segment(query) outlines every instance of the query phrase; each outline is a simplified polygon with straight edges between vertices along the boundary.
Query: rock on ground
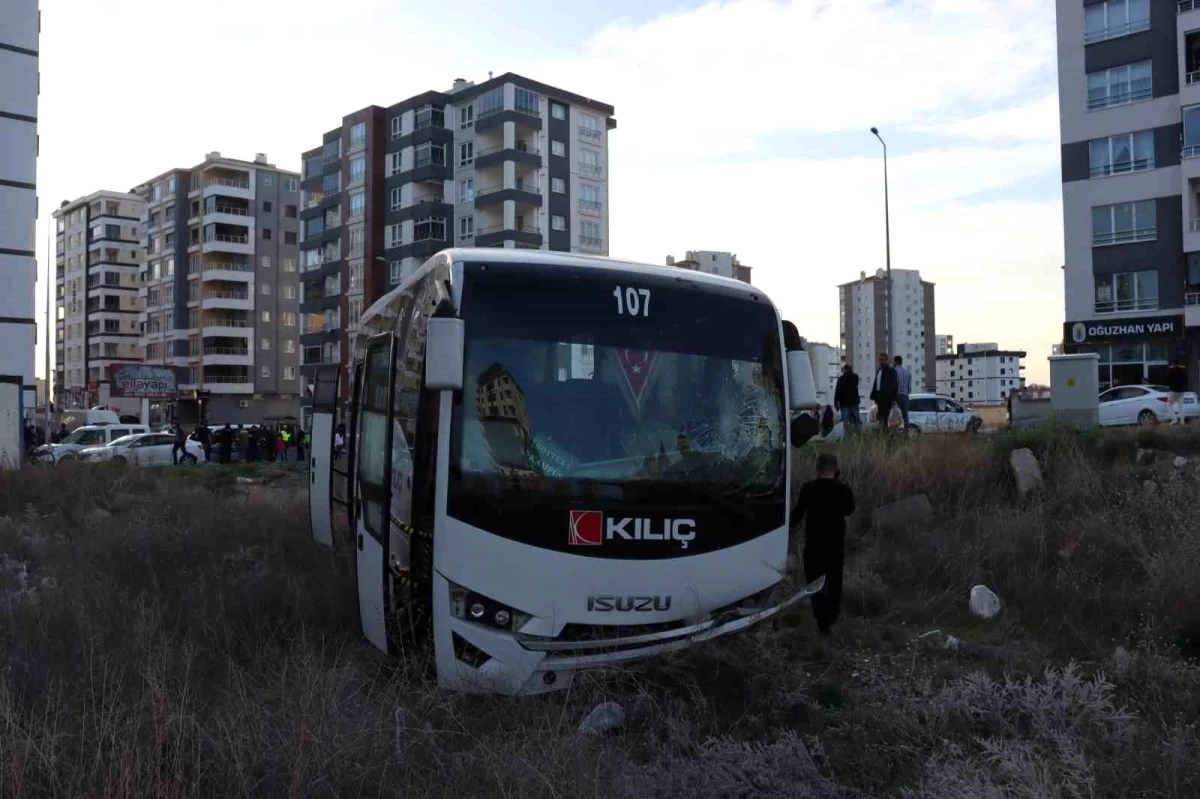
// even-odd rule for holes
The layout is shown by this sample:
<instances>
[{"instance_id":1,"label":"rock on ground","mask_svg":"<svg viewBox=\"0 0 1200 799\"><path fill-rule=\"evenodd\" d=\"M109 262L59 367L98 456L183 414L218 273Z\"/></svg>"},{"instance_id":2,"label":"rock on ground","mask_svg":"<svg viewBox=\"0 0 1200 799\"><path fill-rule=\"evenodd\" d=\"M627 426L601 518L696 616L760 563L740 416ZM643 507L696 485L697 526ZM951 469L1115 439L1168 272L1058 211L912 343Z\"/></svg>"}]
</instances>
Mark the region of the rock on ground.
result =
<instances>
[{"instance_id":1,"label":"rock on ground","mask_svg":"<svg viewBox=\"0 0 1200 799\"><path fill-rule=\"evenodd\" d=\"M975 616L985 619L993 618L1000 612L1001 604L999 597L990 589L982 585L976 585L971 589L969 602L971 611Z\"/></svg>"},{"instance_id":2,"label":"rock on ground","mask_svg":"<svg viewBox=\"0 0 1200 799\"><path fill-rule=\"evenodd\" d=\"M877 508L873 511L872 518L874 525L881 528L892 527L900 527L913 524L925 523L931 520L933 516L933 509L926 494L917 494Z\"/></svg>"},{"instance_id":3,"label":"rock on ground","mask_svg":"<svg viewBox=\"0 0 1200 799\"><path fill-rule=\"evenodd\" d=\"M1182 456L1178 456L1174 459L1173 464L1176 469L1181 469L1187 466L1188 462L1188 459Z\"/></svg>"},{"instance_id":4,"label":"rock on ground","mask_svg":"<svg viewBox=\"0 0 1200 799\"><path fill-rule=\"evenodd\" d=\"M578 732L586 734L598 734L615 731L625 726L625 711L617 702L608 701L600 704L593 708L580 724Z\"/></svg>"},{"instance_id":5,"label":"rock on ground","mask_svg":"<svg viewBox=\"0 0 1200 799\"><path fill-rule=\"evenodd\" d=\"M1017 486L1018 493L1023 496L1043 486L1044 482L1039 462L1031 450L1027 448L1013 450L1010 456L1009 461Z\"/></svg>"},{"instance_id":6,"label":"rock on ground","mask_svg":"<svg viewBox=\"0 0 1200 799\"><path fill-rule=\"evenodd\" d=\"M1157 454L1155 450L1139 448L1136 453L1135 462L1139 465L1148 465L1154 462Z\"/></svg>"},{"instance_id":7,"label":"rock on ground","mask_svg":"<svg viewBox=\"0 0 1200 799\"><path fill-rule=\"evenodd\" d=\"M1158 484L1152 480L1145 480L1143 483L1143 490L1146 495L1155 495L1158 491Z\"/></svg>"}]
</instances>

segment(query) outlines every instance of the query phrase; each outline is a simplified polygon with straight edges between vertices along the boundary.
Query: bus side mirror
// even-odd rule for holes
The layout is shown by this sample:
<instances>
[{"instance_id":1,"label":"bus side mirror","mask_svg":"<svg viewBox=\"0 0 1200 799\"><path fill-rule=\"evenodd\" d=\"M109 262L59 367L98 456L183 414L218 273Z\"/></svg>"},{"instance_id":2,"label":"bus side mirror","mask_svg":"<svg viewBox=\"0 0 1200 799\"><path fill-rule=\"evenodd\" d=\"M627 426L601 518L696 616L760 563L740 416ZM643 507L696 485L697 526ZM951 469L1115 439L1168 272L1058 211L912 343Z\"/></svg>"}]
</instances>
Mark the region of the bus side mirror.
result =
<instances>
[{"instance_id":1,"label":"bus side mirror","mask_svg":"<svg viewBox=\"0 0 1200 799\"><path fill-rule=\"evenodd\" d=\"M463 386L465 328L463 320L451 317L432 317L428 322L426 347L425 380L426 388L432 390L461 390Z\"/></svg>"},{"instance_id":2,"label":"bus side mirror","mask_svg":"<svg viewBox=\"0 0 1200 799\"><path fill-rule=\"evenodd\" d=\"M819 407L816 394L813 374L807 351L802 350L792 350L787 353L788 386L790 406L792 410L811 410Z\"/></svg>"}]
</instances>

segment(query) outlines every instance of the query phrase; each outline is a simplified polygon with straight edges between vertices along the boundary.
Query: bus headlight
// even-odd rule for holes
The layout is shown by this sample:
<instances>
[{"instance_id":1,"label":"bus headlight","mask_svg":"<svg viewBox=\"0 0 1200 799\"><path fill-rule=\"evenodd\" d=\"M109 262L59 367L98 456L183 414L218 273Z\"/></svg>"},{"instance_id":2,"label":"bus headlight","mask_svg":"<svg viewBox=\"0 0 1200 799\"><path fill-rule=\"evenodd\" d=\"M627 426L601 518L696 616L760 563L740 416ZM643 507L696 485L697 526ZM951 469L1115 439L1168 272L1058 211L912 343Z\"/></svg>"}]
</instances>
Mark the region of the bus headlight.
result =
<instances>
[{"instance_id":1,"label":"bus headlight","mask_svg":"<svg viewBox=\"0 0 1200 799\"><path fill-rule=\"evenodd\" d=\"M495 628L513 632L519 631L522 626L533 617L529 614L517 611L503 604L451 583L450 588L450 613L456 618L472 621Z\"/></svg>"}]
</instances>

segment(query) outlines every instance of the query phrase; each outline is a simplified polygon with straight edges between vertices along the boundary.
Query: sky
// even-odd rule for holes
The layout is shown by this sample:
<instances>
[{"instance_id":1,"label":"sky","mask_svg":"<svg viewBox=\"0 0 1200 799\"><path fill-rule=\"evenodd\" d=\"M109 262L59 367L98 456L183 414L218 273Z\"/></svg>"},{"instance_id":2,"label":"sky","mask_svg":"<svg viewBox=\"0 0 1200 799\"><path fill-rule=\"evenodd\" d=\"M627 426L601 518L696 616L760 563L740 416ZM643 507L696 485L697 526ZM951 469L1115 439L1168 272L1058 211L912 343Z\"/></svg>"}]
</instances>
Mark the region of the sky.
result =
<instances>
[{"instance_id":1,"label":"sky","mask_svg":"<svg viewBox=\"0 0 1200 799\"><path fill-rule=\"evenodd\" d=\"M510 71L611 104L619 125L609 136L610 256L657 264L691 249L731 251L753 268L753 279L811 341L838 342L838 285L885 265L882 146L868 130L876 125L888 143L892 267L917 270L936 285L936 331L961 343L993 341L1005 348L1026 350L1028 382L1047 382L1050 346L1061 339L1063 250L1053 3L1042 0L733 0L709 3L620 0L597 3L527 0L518 5L459 0L453 13L411 0L174 0L42 0L38 233L40 281L52 259L50 213L61 203L104 188L124 191L171 168L195 165L211 150L245 160L262 151L277 166L299 170L301 151L312 148L348 113L370 104L388 106L414 94ZM44 318L46 282L38 282L38 319Z\"/></svg>"}]
</instances>

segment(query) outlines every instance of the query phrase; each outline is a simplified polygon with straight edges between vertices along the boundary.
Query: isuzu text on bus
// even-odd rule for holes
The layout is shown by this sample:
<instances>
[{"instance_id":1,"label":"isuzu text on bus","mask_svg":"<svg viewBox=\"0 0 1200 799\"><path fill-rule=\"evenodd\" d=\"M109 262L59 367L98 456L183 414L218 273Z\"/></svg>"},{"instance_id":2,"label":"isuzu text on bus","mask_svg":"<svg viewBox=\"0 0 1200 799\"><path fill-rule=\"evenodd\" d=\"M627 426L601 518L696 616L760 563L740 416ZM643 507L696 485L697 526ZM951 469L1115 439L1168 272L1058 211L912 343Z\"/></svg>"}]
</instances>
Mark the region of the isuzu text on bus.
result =
<instances>
[{"instance_id":1,"label":"isuzu text on bus","mask_svg":"<svg viewBox=\"0 0 1200 799\"><path fill-rule=\"evenodd\" d=\"M809 415L789 423L792 410L816 407L812 371L798 335L762 291L737 281L683 270L532 250L487 248L443 251L364 313L352 346L348 404L348 513L356 551L359 601L364 636L383 651L400 651L431 634L440 684L459 690L526 694L566 687L577 671L671 651L748 627L820 589L822 580L773 602L786 567L790 503L790 444L799 445L816 431ZM339 386L336 365L317 373L313 411L312 520L316 539L331 544L331 438Z\"/></svg>"}]
</instances>

